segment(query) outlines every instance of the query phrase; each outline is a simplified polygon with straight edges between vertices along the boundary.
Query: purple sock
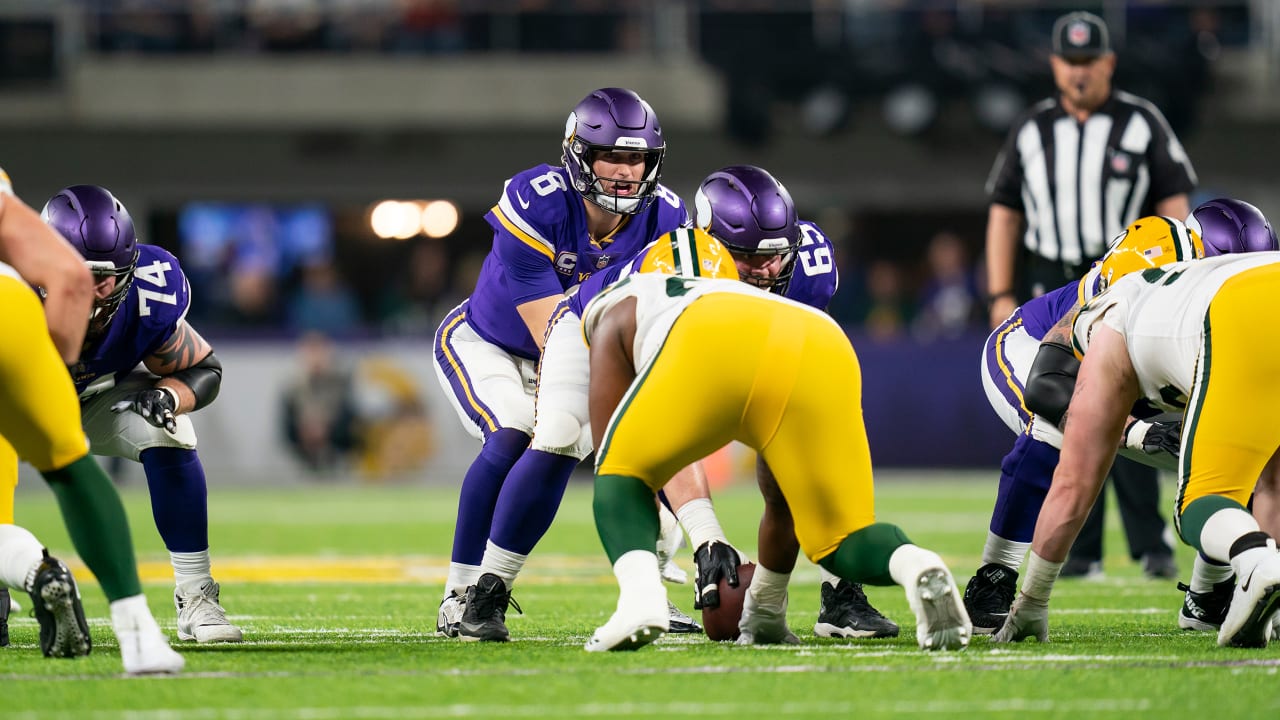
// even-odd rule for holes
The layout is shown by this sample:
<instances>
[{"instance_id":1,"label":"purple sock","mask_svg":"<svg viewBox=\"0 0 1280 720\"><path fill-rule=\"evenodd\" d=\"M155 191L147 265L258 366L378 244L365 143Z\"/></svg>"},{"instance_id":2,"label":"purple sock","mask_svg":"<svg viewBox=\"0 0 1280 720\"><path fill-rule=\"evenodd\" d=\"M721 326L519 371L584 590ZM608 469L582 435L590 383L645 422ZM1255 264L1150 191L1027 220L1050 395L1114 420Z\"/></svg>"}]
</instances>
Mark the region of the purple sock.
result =
<instances>
[{"instance_id":1,"label":"purple sock","mask_svg":"<svg viewBox=\"0 0 1280 720\"><path fill-rule=\"evenodd\" d=\"M166 447L155 447L143 451L140 456L149 488L153 515L157 529L169 552L200 552L208 549L207 485L203 469L195 450Z\"/></svg>"},{"instance_id":2,"label":"purple sock","mask_svg":"<svg viewBox=\"0 0 1280 720\"><path fill-rule=\"evenodd\" d=\"M575 458L532 449L527 449L513 466L498 497L489 538L498 546L513 553L527 555L548 530L562 500L568 481L579 461Z\"/></svg>"},{"instance_id":3,"label":"purple sock","mask_svg":"<svg viewBox=\"0 0 1280 720\"><path fill-rule=\"evenodd\" d=\"M508 474L530 442L529 435L511 428L500 428L488 436L479 455L473 462L464 477L461 490L451 560L456 563L479 565L482 560L498 497Z\"/></svg>"},{"instance_id":4,"label":"purple sock","mask_svg":"<svg viewBox=\"0 0 1280 720\"><path fill-rule=\"evenodd\" d=\"M1003 459L1001 476L997 500L990 523L990 531L999 537L1018 542L1031 542L1038 516L1048 492L1059 457L1059 451L1046 443L1036 440L1025 433L1019 436L1011 452Z\"/></svg>"}]
</instances>

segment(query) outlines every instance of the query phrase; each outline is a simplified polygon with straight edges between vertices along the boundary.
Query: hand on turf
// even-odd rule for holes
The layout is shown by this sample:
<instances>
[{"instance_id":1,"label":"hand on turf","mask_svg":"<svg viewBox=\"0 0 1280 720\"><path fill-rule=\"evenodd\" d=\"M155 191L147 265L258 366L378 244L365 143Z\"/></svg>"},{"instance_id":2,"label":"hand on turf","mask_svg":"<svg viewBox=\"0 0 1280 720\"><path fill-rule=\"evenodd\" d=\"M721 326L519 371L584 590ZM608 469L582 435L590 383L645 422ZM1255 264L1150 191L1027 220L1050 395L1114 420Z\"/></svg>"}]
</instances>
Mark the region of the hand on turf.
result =
<instances>
[{"instance_id":1,"label":"hand on turf","mask_svg":"<svg viewBox=\"0 0 1280 720\"><path fill-rule=\"evenodd\" d=\"M130 411L135 412L150 424L156 427L165 429L171 433L176 432L176 395L170 391L160 388L150 388L138 392L112 405L111 410L115 413Z\"/></svg>"},{"instance_id":2,"label":"hand on turf","mask_svg":"<svg viewBox=\"0 0 1280 720\"><path fill-rule=\"evenodd\" d=\"M993 636L993 642L1019 642L1029 637L1033 637L1039 642L1046 642L1048 638L1048 601L1031 598L1024 594L1020 593L1012 605L1005 623Z\"/></svg>"},{"instance_id":3,"label":"hand on turf","mask_svg":"<svg viewBox=\"0 0 1280 720\"><path fill-rule=\"evenodd\" d=\"M731 587L738 587L739 583L737 566L743 562L741 553L726 541L720 540L711 540L704 543L696 549L694 557L696 569L695 600L695 609L712 608L719 607L720 602L718 584L723 577Z\"/></svg>"}]
</instances>

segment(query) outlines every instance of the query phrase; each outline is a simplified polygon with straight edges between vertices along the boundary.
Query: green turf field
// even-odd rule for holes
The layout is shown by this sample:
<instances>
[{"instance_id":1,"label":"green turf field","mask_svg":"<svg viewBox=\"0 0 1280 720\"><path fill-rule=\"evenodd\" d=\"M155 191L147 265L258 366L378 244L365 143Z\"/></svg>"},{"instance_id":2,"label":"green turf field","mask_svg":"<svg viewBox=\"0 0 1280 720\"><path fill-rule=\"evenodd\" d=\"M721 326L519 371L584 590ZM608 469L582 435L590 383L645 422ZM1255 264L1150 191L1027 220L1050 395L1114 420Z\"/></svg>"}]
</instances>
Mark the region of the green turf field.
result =
<instances>
[{"instance_id":1,"label":"green turf field","mask_svg":"<svg viewBox=\"0 0 1280 720\"><path fill-rule=\"evenodd\" d=\"M434 636L434 619L447 563L457 491L444 488L303 487L289 490L225 490L213 486L210 501L215 574L223 585L223 602L249 641L239 646L183 646L188 671L177 678L123 679L104 600L93 581L81 580L96 646L90 658L68 661L41 658L33 618L12 619L13 646L0 650L0 712L5 720L91 719L192 720L485 717L1039 717L1262 718L1280 709L1280 647L1256 651L1217 648L1212 636L1177 631L1174 617L1182 596L1170 582L1147 581L1128 559L1112 517L1105 581L1060 581L1052 605L1051 643L995 646L981 636L963 653L925 654L916 649L906 600L898 587L868 589L872 601L905 629L895 640L821 641L810 633L818 606L817 571L802 559L794 578L789 619L804 642L801 646L745 648L671 636L635 653L587 655L580 646L613 609L616 589L592 526L588 488L572 486L555 526L514 591L526 614L508 616L514 641L504 645L464 643ZM979 562L995 479L973 475L917 477L885 473L876 486L880 519L899 523L915 541L942 553L962 586ZM126 496L152 608L171 634L174 623L166 557L152 525L145 493L131 489ZM30 487L18 497L18 519L64 557L72 553L48 491ZM759 501L752 485L744 485L716 497L727 532L744 550L753 551ZM672 598L688 611L692 604L688 586L672 586ZM1178 562L1189 573L1191 552L1182 547Z\"/></svg>"}]
</instances>

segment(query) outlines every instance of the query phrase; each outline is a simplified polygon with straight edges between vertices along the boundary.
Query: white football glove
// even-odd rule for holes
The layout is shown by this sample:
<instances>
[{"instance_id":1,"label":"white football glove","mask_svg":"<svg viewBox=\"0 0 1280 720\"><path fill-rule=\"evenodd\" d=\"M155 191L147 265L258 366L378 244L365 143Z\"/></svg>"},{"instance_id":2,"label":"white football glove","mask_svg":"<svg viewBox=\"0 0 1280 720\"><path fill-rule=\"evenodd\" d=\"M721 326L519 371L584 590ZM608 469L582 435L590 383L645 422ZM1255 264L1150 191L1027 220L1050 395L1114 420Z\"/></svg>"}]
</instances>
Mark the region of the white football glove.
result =
<instances>
[{"instance_id":1,"label":"white football glove","mask_svg":"<svg viewBox=\"0 0 1280 720\"><path fill-rule=\"evenodd\" d=\"M1020 642L1029 637L1033 637L1039 642L1048 642L1048 601L1034 599L1020 593L1012 605L1005 623L992 637L994 642Z\"/></svg>"}]
</instances>

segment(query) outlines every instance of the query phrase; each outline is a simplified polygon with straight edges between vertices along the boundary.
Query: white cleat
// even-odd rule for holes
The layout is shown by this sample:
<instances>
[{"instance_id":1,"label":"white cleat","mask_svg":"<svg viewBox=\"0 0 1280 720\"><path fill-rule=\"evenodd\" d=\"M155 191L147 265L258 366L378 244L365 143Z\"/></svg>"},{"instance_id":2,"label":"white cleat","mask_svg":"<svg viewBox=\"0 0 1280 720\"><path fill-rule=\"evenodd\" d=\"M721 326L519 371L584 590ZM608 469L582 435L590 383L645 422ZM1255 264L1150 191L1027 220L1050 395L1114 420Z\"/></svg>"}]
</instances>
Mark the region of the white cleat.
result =
<instances>
[{"instance_id":1,"label":"white cleat","mask_svg":"<svg viewBox=\"0 0 1280 720\"><path fill-rule=\"evenodd\" d=\"M130 675L176 674L183 669L185 662L182 656L173 650L153 617L143 608L142 612L129 613L127 617L122 617L113 612L112 623L120 648L124 669Z\"/></svg>"},{"instance_id":2,"label":"white cleat","mask_svg":"<svg viewBox=\"0 0 1280 720\"><path fill-rule=\"evenodd\" d=\"M202 643L236 643L244 641L242 630L228 621L225 611L219 603L220 586L210 578L197 584L184 585L175 589L174 600L177 611L177 635L180 640Z\"/></svg>"},{"instance_id":3,"label":"white cleat","mask_svg":"<svg viewBox=\"0 0 1280 720\"><path fill-rule=\"evenodd\" d=\"M784 597L780 607L769 607L757 604L754 596L749 591L745 594L742 613L739 623L739 636L735 644L741 645L800 644L800 640L789 628L786 622L787 598Z\"/></svg>"},{"instance_id":4,"label":"white cleat","mask_svg":"<svg viewBox=\"0 0 1280 720\"><path fill-rule=\"evenodd\" d=\"M972 626L952 576L945 568L936 567L924 570L911 585L905 588L909 603L917 619L917 638L920 648L927 651L944 650L959 650L967 647L972 633Z\"/></svg>"},{"instance_id":5,"label":"white cleat","mask_svg":"<svg viewBox=\"0 0 1280 720\"><path fill-rule=\"evenodd\" d=\"M466 608L465 592L461 594L455 591L450 591L449 595L441 601L438 610L436 629L437 635L454 638L459 637L460 624Z\"/></svg>"},{"instance_id":6,"label":"white cleat","mask_svg":"<svg viewBox=\"0 0 1280 720\"><path fill-rule=\"evenodd\" d=\"M595 631L583 648L589 652L635 650L655 641L669 630L669 615L665 588L658 584L659 592L649 593L639 598L627 598L625 594L620 597L617 610L606 623Z\"/></svg>"},{"instance_id":7,"label":"white cleat","mask_svg":"<svg viewBox=\"0 0 1280 720\"><path fill-rule=\"evenodd\" d=\"M1277 612L1280 608L1280 554L1272 554L1259 561L1250 572L1243 575L1237 584L1225 619L1218 633L1218 646L1257 648L1265 648L1275 632L1274 624Z\"/></svg>"}]
</instances>

